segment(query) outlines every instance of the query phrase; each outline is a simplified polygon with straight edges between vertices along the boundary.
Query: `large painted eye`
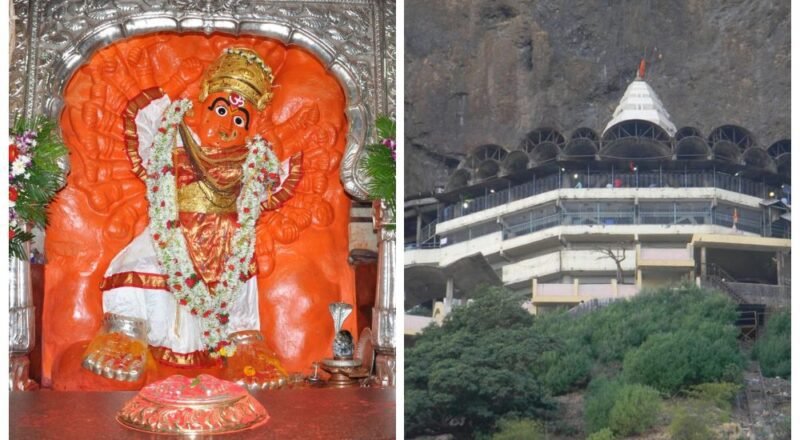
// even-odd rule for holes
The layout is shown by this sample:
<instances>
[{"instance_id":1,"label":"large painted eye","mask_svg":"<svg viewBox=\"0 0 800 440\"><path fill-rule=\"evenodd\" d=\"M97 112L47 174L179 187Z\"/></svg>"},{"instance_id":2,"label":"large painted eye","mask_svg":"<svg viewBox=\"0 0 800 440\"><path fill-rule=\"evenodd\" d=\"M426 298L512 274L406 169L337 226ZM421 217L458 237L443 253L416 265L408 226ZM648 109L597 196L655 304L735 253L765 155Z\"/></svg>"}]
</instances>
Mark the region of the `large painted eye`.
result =
<instances>
[{"instance_id":1,"label":"large painted eye","mask_svg":"<svg viewBox=\"0 0 800 440\"><path fill-rule=\"evenodd\" d=\"M227 108L226 108L223 106L218 106L215 108L215 112L220 116L226 116L228 112Z\"/></svg>"},{"instance_id":2,"label":"large painted eye","mask_svg":"<svg viewBox=\"0 0 800 440\"><path fill-rule=\"evenodd\" d=\"M236 116L233 118L234 124L240 127L244 127L245 125L245 121L243 117L241 116Z\"/></svg>"}]
</instances>

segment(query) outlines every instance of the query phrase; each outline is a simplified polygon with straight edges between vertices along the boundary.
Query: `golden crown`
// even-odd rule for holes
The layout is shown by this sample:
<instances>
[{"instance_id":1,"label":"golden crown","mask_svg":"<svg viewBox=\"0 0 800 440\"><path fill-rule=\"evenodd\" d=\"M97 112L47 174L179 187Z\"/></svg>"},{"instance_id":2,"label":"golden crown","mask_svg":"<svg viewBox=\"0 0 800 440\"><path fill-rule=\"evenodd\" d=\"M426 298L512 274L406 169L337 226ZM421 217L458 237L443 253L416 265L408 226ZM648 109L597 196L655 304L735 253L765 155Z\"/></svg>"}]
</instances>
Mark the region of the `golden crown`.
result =
<instances>
[{"instance_id":1,"label":"golden crown","mask_svg":"<svg viewBox=\"0 0 800 440\"><path fill-rule=\"evenodd\" d=\"M255 51L245 48L227 48L220 56L207 70L205 77L201 85L199 100L204 101L208 95L220 91L237 92L252 103L259 111L263 111L272 96L272 88L273 76L272 71Z\"/></svg>"}]
</instances>

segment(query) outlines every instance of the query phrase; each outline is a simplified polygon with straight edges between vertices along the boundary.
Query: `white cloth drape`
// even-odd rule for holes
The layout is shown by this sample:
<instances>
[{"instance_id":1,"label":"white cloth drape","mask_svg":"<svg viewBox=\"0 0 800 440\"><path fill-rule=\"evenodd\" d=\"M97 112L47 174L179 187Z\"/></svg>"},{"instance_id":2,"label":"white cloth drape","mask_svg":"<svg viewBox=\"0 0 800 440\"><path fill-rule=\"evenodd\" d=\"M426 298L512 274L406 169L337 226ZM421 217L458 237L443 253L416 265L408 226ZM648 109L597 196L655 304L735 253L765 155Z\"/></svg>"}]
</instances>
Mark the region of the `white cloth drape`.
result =
<instances>
[{"instance_id":1,"label":"white cloth drape","mask_svg":"<svg viewBox=\"0 0 800 440\"><path fill-rule=\"evenodd\" d=\"M148 344L155 346L166 347L177 353L189 353L204 349L201 336L200 318L192 315L186 307L180 307L180 318L176 317L177 300L172 293L164 290L133 287L119 287L103 292L103 308L105 312L146 320L148 324ZM121 273L131 272L162 275L149 226L114 258L105 273L106 277ZM228 306L229 316L228 328L230 332L245 330L258 330L260 326L257 282L255 277L251 277L242 287L241 291L232 304ZM150 156L150 151L164 111L171 102L165 95L140 110L135 119L139 141L139 153L145 166ZM176 319L180 322L178 328L175 327ZM178 136L178 146L182 145Z\"/></svg>"}]
</instances>

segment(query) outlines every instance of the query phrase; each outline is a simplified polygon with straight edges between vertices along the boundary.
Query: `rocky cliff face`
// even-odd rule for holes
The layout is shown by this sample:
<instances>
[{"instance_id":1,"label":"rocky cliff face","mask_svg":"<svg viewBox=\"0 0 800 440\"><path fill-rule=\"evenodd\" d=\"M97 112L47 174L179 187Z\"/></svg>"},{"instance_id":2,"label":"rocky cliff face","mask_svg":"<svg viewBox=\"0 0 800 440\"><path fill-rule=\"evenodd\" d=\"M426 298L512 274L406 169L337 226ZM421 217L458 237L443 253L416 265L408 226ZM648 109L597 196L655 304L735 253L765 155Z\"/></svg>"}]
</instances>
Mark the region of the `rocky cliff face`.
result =
<instances>
[{"instance_id":1,"label":"rocky cliff face","mask_svg":"<svg viewBox=\"0 0 800 440\"><path fill-rule=\"evenodd\" d=\"M410 0L405 3L405 197L432 190L444 182L469 148L493 142L514 150L526 133L540 126L553 126L566 135L582 125L602 132L643 56L649 61L646 79L659 95L677 127L692 125L707 135L714 127L731 122L749 129L763 147L790 135L790 0L506 0Z\"/></svg>"}]
</instances>

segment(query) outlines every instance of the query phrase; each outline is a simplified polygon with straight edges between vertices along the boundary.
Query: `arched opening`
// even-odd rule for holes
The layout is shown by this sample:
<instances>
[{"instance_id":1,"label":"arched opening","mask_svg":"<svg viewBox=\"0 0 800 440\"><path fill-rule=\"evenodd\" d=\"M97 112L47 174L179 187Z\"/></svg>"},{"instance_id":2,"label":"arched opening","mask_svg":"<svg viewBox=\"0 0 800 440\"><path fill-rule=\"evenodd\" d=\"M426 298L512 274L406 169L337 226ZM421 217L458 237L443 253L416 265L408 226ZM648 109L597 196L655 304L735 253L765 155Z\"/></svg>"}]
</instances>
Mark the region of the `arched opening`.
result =
<instances>
[{"instance_id":1,"label":"arched opening","mask_svg":"<svg viewBox=\"0 0 800 440\"><path fill-rule=\"evenodd\" d=\"M564 148L563 153L564 156L571 159L594 159L598 152L598 135L590 128L582 127L573 131L569 141Z\"/></svg>"},{"instance_id":2,"label":"arched opening","mask_svg":"<svg viewBox=\"0 0 800 440\"><path fill-rule=\"evenodd\" d=\"M758 147L750 147L741 155L745 165L749 167L753 167L773 172L776 172L776 166L774 161L766 151Z\"/></svg>"},{"instance_id":3,"label":"arched opening","mask_svg":"<svg viewBox=\"0 0 800 440\"><path fill-rule=\"evenodd\" d=\"M689 126L678 129L675 135L675 156L677 160L697 160L710 159L712 156L712 151L699 129Z\"/></svg>"},{"instance_id":4,"label":"arched opening","mask_svg":"<svg viewBox=\"0 0 800 440\"><path fill-rule=\"evenodd\" d=\"M767 150L767 151L771 157L776 158L786 153L791 153L791 143L789 139L783 139L778 141L777 141L771 145Z\"/></svg>"},{"instance_id":5,"label":"arched opening","mask_svg":"<svg viewBox=\"0 0 800 440\"><path fill-rule=\"evenodd\" d=\"M555 146L559 149L563 148L565 141L564 136L558 131L552 128L539 128L528 133L522 141L520 145L519 149L530 153L542 144L550 144Z\"/></svg>"},{"instance_id":6,"label":"arched opening","mask_svg":"<svg viewBox=\"0 0 800 440\"><path fill-rule=\"evenodd\" d=\"M561 151L560 147L553 143L545 142L536 146L529 154L531 161L536 165L540 165L557 159Z\"/></svg>"},{"instance_id":7,"label":"arched opening","mask_svg":"<svg viewBox=\"0 0 800 440\"><path fill-rule=\"evenodd\" d=\"M488 179L494 177L498 175L500 170L500 162L492 159L487 159L480 164L476 170L475 175L476 179L483 180Z\"/></svg>"},{"instance_id":8,"label":"arched opening","mask_svg":"<svg viewBox=\"0 0 800 440\"><path fill-rule=\"evenodd\" d=\"M607 130L603 136L600 154L601 158L624 160L649 159L666 159L671 157L671 138L663 128L651 122L642 120L627 120L614 125Z\"/></svg>"},{"instance_id":9,"label":"arched opening","mask_svg":"<svg viewBox=\"0 0 800 440\"><path fill-rule=\"evenodd\" d=\"M712 147L713 155L715 159L737 164L741 163L740 155L741 155L739 147L734 143L727 141L719 141Z\"/></svg>"},{"instance_id":10,"label":"arched opening","mask_svg":"<svg viewBox=\"0 0 800 440\"><path fill-rule=\"evenodd\" d=\"M455 171L448 181L447 188L448 191L455 190L467 186L471 177L471 173L465 168L462 168Z\"/></svg>"},{"instance_id":11,"label":"arched opening","mask_svg":"<svg viewBox=\"0 0 800 440\"><path fill-rule=\"evenodd\" d=\"M786 152L782 154L775 159L777 170L777 172L787 178L791 178L791 153Z\"/></svg>"},{"instance_id":12,"label":"arched opening","mask_svg":"<svg viewBox=\"0 0 800 440\"><path fill-rule=\"evenodd\" d=\"M476 167L488 159L501 162L505 159L508 154L508 152L505 147L495 144L485 144L474 148L468 155L468 160L471 166Z\"/></svg>"},{"instance_id":13,"label":"arched opening","mask_svg":"<svg viewBox=\"0 0 800 440\"><path fill-rule=\"evenodd\" d=\"M497 176L501 168L500 164L504 161L508 155L508 151L502 146L495 144L485 144L474 148L467 158L467 162L474 170L474 175L476 179L482 180Z\"/></svg>"},{"instance_id":14,"label":"arched opening","mask_svg":"<svg viewBox=\"0 0 800 440\"><path fill-rule=\"evenodd\" d=\"M687 137L703 137L699 129L689 126L685 126L687 127L683 127L677 131L674 137L677 142Z\"/></svg>"},{"instance_id":15,"label":"arched opening","mask_svg":"<svg viewBox=\"0 0 800 440\"><path fill-rule=\"evenodd\" d=\"M516 173L527 169L529 162L529 156L523 151L518 150L510 152L502 164L502 169L505 173L510 174Z\"/></svg>"},{"instance_id":16,"label":"arched opening","mask_svg":"<svg viewBox=\"0 0 800 440\"><path fill-rule=\"evenodd\" d=\"M708 137L708 142L715 150L718 143L725 142L735 145L741 152L756 145L755 138L748 130L742 127L734 125L723 125L713 130Z\"/></svg>"}]
</instances>

